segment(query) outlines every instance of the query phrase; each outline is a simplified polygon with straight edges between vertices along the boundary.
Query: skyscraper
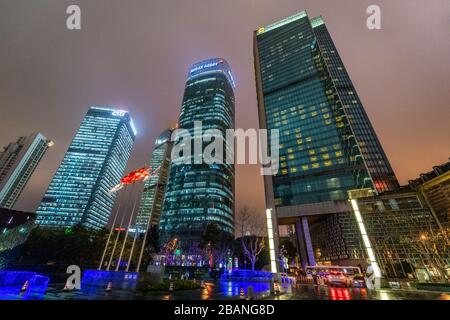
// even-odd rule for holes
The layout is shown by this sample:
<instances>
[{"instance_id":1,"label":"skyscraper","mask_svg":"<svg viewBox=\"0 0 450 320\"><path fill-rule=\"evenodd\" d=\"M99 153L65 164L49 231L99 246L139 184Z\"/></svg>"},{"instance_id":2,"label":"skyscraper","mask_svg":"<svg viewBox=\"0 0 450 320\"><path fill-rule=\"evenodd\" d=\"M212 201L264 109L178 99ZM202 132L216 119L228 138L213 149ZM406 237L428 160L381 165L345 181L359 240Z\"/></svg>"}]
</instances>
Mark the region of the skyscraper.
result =
<instances>
[{"instance_id":1,"label":"skyscraper","mask_svg":"<svg viewBox=\"0 0 450 320\"><path fill-rule=\"evenodd\" d=\"M160 225L164 242L175 237L181 241L182 247L190 252L194 251L208 223L215 222L223 232L234 235L234 164L208 164L203 161L199 164L195 159L194 141L191 148L194 152L189 155L182 154L190 160L190 164L176 163L172 160L169 178ZM219 138L225 140L225 130L234 128L234 111L235 105L233 77L228 63L223 59L218 58L202 61L191 66L186 84L179 120L179 127L188 131L191 137L195 136L194 122L201 121L203 136L208 129L218 129L222 134ZM180 142L174 137L175 146ZM208 142L203 141L203 150ZM224 150L229 146L224 143Z\"/></svg>"},{"instance_id":2,"label":"skyscraper","mask_svg":"<svg viewBox=\"0 0 450 320\"><path fill-rule=\"evenodd\" d=\"M266 197L266 206L275 209L279 224L295 224L298 241L298 248L304 264L314 264L314 256L309 225L320 220L320 215L351 211L348 202L347 190L367 188L380 192L398 189L398 183L385 154L321 17L310 20L305 11L254 31L254 54L260 128L278 129L280 134L280 171L274 175L265 177Z\"/></svg>"},{"instance_id":3,"label":"skyscraper","mask_svg":"<svg viewBox=\"0 0 450 320\"><path fill-rule=\"evenodd\" d=\"M69 227L79 224L89 228L100 229L106 225L112 210L116 194L108 191L119 182L122 176L128 160L136 134L131 117L127 111L98 107L90 107L78 130L48 188L37 211L37 223L44 227L60 228Z\"/></svg>"},{"instance_id":4,"label":"skyscraper","mask_svg":"<svg viewBox=\"0 0 450 320\"><path fill-rule=\"evenodd\" d=\"M169 175L172 146L171 136L173 129L168 129L159 135L155 142L155 147L153 151L150 163L151 170L156 170L159 166L159 170L157 174L150 177L145 183L144 190L141 197L141 201L136 220L136 228L142 231L147 231L147 226L159 225L160 217Z\"/></svg>"},{"instance_id":5,"label":"skyscraper","mask_svg":"<svg viewBox=\"0 0 450 320\"><path fill-rule=\"evenodd\" d=\"M13 207L37 166L45 153L53 143L38 132L27 136L22 136L15 142L8 144L0 154L0 207L9 208Z\"/></svg>"}]
</instances>

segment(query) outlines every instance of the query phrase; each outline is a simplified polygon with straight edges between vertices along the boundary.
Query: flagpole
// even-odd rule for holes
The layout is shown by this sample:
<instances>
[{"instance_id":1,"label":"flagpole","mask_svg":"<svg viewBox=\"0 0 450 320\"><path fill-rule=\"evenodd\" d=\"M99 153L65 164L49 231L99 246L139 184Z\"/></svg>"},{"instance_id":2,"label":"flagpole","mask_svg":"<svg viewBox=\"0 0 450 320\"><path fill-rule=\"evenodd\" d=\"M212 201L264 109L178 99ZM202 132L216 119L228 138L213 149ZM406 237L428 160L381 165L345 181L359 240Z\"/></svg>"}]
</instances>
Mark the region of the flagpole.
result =
<instances>
[{"instance_id":1,"label":"flagpole","mask_svg":"<svg viewBox=\"0 0 450 320\"><path fill-rule=\"evenodd\" d=\"M132 212L131 212L129 220L127 229L126 231L124 240L122 246L119 258L118 263L116 267L115 271L119 271L121 260L122 262L122 257L125 247L127 239L133 216L134 216L134 212L137 201L138 194L136 194L133 206ZM133 184L132 189L132 193L133 193L135 188L135 184Z\"/></svg>"},{"instance_id":2,"label":"flagpole","mask_svg":"<svg viewBox=\"0 0 450 320\"><path fill-rule=\"evenodd\" d=\"M97 270L101 270L106 253L114 228L119 212L121 203L120 204L120 200L118 206L116 213L114 217L110 232L109 233L105 246L102 256L99 266ZM119 199L119 195L118 194L117 199Z\"/></svg>"},{"instance_id":3,"label":"flagpole","mask_svg":"<svg viewBox=\"0 0 450 320\"><path fill-rule=\"evenodd\" d=\"M122 216L119 228L114 244L111 254L108 264L107 269L105 270L109 271L112 261L115 251L118 241L118 240L120 236L120 229L122 228L125 216L126 215L122 215Z\"/></svg>"},{"instance_id":4,"label":"flagpole","mask_svg":"<svg viewBox=\"0 0 450 320\"><path fill-rule=\"evenodd\" d=\"M130 252L126 269L127 273L129 270L129 265L130 267L132 257L134 250L137 237L137 229L135 226L135 231L134 238ZM133 209L132 216L134 216L134 211ZM139 191L136 196L136 200L139 193ZM131 223L131 219L130 217L130 221Z\"/></svg>"}]
</instances>

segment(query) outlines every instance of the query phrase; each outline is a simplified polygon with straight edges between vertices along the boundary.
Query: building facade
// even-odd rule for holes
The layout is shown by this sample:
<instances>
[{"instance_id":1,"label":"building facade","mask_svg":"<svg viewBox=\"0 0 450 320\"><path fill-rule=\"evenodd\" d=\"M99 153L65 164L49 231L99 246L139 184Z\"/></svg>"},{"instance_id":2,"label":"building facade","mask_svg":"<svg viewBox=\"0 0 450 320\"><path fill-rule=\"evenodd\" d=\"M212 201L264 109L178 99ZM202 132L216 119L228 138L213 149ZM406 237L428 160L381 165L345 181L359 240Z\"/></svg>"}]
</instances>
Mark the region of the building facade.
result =
<instances>
[{"instance_id":1,"label":"building facade","mask_svg":"<svg viewBox=\"0 0 450 320\"><path fill-rule=\"evenodd\" d=\"M120 180L125 170L136 134L130 114L126 111L100 107L91 107L84 118L48 188L37 210L37 223L43 227L58 228L66 228L80 224L88 228L97 229L105 227L108 222L115 199L116 193L109 192Z\"/></svg>"},{"instance_id":2,"label":"building facade","mask_svg":"<svg viewBox=\"0 0 450 320\"><path fill-rule=\"evenodd\" d=\"M305 11L254 31L254 54L260 128L269 130L278 129L280 138L279 153L280 170L271 176L265 176L266 204L268 208L273 208L279 224L294 224L298 240L298 248L304 265L314 265L314 251L311 240L310 224L320 221L317 216L351 211L347 193L351 189L369 188L377 192L391 191L398 189L398 183L390 165L359 98L342 62L322 18L309 19Z\"/></svg>"},{"instance_id":3,"label":"building facade","mask_svg":"<svg viewBox=\"0 0 450 320\"><path fill-rule=\"evenodd\" d=\"M53 145L53 142L47 139L41 133L36 133L26 136L22 136L15 142L8 144L0 154L0 207L12 209L16 202L48 148Z\"/></svg>"},{"instance_id":4,"label":"building facade","mask_svg":"<svg viewBox=\"0 0 450 320\"><path fill-rule=\"evenodd\" d=\"M368 260L373 259L380 269L383 277L394 278L416 279L421 282L432 281L444 281L450 277L450 252L448 248L448 237L440 230L439 226L430 209L417 193L405 187L401 192L389 192L378 195L360 197L353 200L353 206L360 214L357 218L341 217L343 223L349 226L355 226L354 221L360 219L357 223L362 223L368 240L366 244L356 226L353 232L348 227L343 239L352 239L346 253L349 259L355 258ZM360 244L358 248L356 238L360 238ZM370 251L364 246L370 244ZM353 224L344 220L353 220ZM371 259L369 251L374 254ZM327 259L324 254L322 259Z\"/></svg>"},{"instance_id":5,"label":"building facade","mask_svg":"<svg viewBox=\"0 0 450 320\"><path fill-rule=\"evenodd\" d=\"M198 243L208 223L215 222L223 232L234 235L234 164L226 163L216 163L208 164L202 160L198 161L195 154L194 137L203 136L202 152L208 144L205 138L209 129L217 129L222 133L213 139L225 140L226 129L234 129L235 100L234 95L234 83L230 68L224 59L211 59L194 64L191 68L186 83L179 121L179 128L184 130L177 130L174 136L174 150L181 145L187 143L191 146L189 154L180 154L178 159L185 159L184 163L176 162L172 159L168 183L160 225L164 243L177 237L182 248L189 253L195 252L198 248ZM225 141L223 148L224 157L229 148ZM201 122L201 128L195 128L193 124ZM188 142L184 141L188 136L193 137Z\"/></svg>"},{"instance_id":6,"label":"building facade","mask_svg":"<svg viewBox=\"0 0 450 320\"><path fill-rule=\"evenodd\" d=\"M432 171L420 175L420 178L409 181L409 185L414 189L418 191L423 200L428 204L436 218L441 228L445 230L450 236L450 162L434 167Z\"/></svg>"},{"instance_id":7,"label":"building facade","mask_svg":"<svg viewBox=\"0 0 450 320\"><path fill-rule=\"evenodd\" d=\"M152 170L159 168L157 174L150 177L145 183L137 216L135 225L137 230L141 232L147 231L150 226L159 225L163 203L164 199L169 175L172 146L171 134L172 136L173 129L167 129L156 139L154 148L150 162L150 166Z\"/></svg>"}]
</instances>

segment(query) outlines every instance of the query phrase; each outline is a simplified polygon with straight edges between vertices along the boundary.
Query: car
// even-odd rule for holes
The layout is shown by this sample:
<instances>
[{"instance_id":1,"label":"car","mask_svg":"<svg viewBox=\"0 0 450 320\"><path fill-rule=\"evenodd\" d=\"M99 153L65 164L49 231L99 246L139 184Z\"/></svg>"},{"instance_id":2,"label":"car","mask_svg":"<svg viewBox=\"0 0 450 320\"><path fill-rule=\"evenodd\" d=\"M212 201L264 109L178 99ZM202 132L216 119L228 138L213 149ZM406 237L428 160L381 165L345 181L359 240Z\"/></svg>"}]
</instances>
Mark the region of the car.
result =
<instances>
[{"instance_id":1,"label":"car","mask_svg":"<svg viewBox=\"0 0 450 320\"><path fill-rule=\"evenodd\" d=\"M334 286L340 286L349 287L350 285L350 279L345 275L341 272L331 272L328 276L328 284L333 287Z\"/></svg>"},{"instance_id":2,"label":"car","mask_svg":"<svg viewBox=\"0 0 450 320\"><path fill-rule=\"evenodd\" d=\"M365 288L366 286L365 278L362 276L354 276L352 280L352 286L356 288Z\"/></svg>"}]
</instances>

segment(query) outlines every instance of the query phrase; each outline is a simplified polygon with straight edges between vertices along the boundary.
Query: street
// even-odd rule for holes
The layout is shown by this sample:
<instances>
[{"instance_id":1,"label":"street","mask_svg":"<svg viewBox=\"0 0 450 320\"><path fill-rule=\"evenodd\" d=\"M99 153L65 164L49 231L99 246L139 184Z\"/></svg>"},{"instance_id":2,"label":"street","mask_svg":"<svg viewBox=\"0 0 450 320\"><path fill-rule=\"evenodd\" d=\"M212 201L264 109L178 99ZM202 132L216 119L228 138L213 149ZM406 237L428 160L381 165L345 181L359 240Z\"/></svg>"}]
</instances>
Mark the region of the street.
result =
<instances>
[{"instance_id":1,"label":"street","mask_svg":"<svg viewBox=\"0 0 450 320\"><path fill-rule=\"evenodd\" d=\"M239 299L240 291L243 287L247 296L247 288L250 284L253 288L257 299L294 300L450 300L450 293L444 293L427 291L383 289L375 291L370 291L364 288L333 288L326 286L320 286L311 284L283 285L282 293L275 296L269 294L269 283L231 282L207 282L205 289L175 291L171 294L168 292L142 291L138 291L114 289L110 292L107 292L102 288L95 287L85 288L79 291L66 291L50 286L44 296L38 297L10 296L2 296L2 299L32 299L55 300L235 300Z\"/></svg>"}]
</instances>

